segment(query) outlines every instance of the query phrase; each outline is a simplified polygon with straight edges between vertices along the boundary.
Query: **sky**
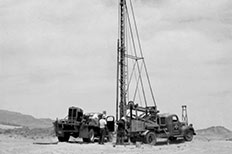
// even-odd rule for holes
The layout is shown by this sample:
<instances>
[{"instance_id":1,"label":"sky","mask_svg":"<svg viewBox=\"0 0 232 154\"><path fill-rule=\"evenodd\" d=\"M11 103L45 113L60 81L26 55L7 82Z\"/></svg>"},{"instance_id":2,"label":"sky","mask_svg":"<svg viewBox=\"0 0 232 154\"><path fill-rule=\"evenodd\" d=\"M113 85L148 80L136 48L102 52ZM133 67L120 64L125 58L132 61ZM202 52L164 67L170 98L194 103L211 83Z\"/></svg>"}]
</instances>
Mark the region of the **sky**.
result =
<instances>
[{"instance_id":1,"label":"sky","mask_svg":"<svg viewBox=\"0 0 232 154\"><path fill-rule=\"evenodd\" d=\"M118 1L112 0L92 0L88 1L78 0L19 0L0 0L0 109L10 110L32 115L38 118L62 118L66 116L68 107L73 106L81 107L86 112L99 112L106 110L108 114L115 114L116 76L116 51L118 32ZM145 60L154 92L158 108L161 113L177 113L181 118L181 105L187 105L189 122L193 124L196 129L219 125L232 129L232 81L232 1L226 0L132 0L138 27Z\"/></svg>"}]
</instances>

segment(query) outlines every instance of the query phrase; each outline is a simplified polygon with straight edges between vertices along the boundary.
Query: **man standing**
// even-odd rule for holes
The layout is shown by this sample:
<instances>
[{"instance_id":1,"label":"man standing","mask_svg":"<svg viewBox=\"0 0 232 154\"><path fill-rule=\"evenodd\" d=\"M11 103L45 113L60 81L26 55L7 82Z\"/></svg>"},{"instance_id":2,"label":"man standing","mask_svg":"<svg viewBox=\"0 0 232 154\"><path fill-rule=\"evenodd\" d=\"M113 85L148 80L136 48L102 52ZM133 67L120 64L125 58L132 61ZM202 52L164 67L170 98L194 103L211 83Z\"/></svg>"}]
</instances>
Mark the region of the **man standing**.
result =
<instances>
[{"instance_id":1,"label":"man standing","mask_svg":"<svg viewBox=\"0 0 232 154\"><path fill-rule=\"evenodd\" d=\"M125 133L125 127L126 121L125 117L121 117L123 118L119 120L117 124L118 126L117 133L117 137L116 144L120 145L124 145Z\"/></svg>"},{"instance_id":2,"label":"man standing","mask_svg":"<svg viewBox=\"0 0 232 154\"><path fill-rule=\"evenodd\" d=\"M103 117L99 120L100 129L100 133L99 144L104 144L105 133L106 127L107 121L106 123L105 116L101 116Z\"/></svg>"}]
</instances>

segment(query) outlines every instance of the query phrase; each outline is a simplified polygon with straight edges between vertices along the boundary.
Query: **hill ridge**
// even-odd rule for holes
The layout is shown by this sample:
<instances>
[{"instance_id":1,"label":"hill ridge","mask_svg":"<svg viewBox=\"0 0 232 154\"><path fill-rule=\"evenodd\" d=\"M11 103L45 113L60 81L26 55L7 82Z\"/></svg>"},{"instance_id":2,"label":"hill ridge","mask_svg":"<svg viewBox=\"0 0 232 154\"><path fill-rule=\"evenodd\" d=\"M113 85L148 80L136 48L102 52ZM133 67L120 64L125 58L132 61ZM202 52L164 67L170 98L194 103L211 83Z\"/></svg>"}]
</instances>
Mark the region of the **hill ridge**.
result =
<instances>
[{"instance_id":1,"label":"hill ridge","mask_svg":"<svg viewBox=\"0 0 232 154\"><path fill-rule=\"evenodd\" d=\"M31 115L23 114L19 112L10 111L8 110L4 110L0 109L0 123L3 124L9 125L22 126L32 128L47 128L52 127L52 123L54 121L48 118L36 118Z\"/></svg>"},{"instance_id":2,"label":"hill ridge","mask_svg":"<svg viewBox=\"0 0 232 154\"><path fill-rule=\"evenodd\" d=\"M198 129L197 132L202 133L207 133L205 132L210 133L232 133L232 131L227 128L223 126L213 126L206 128L202 129Z\"/></svg>"}]
</instances>

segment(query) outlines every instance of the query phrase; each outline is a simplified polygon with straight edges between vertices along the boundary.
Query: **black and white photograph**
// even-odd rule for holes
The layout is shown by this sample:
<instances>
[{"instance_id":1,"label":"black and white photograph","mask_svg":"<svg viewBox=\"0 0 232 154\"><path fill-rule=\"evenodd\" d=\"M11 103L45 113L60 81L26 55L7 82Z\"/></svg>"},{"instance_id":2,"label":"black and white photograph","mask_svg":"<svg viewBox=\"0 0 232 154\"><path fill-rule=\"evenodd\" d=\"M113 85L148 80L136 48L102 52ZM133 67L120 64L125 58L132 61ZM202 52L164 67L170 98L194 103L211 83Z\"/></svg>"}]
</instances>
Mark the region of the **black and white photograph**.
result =
<instances>
[{"instance_id":1,"label":"black and white photograph","mask_svg":"<svg viewBox=\"0 0 232 154\"><path fill-rule=\"evenodd\" d=\"M232 154L232 0L227 0L0 0L0 154L142 154Z\"/></svg>"}]
</instances>

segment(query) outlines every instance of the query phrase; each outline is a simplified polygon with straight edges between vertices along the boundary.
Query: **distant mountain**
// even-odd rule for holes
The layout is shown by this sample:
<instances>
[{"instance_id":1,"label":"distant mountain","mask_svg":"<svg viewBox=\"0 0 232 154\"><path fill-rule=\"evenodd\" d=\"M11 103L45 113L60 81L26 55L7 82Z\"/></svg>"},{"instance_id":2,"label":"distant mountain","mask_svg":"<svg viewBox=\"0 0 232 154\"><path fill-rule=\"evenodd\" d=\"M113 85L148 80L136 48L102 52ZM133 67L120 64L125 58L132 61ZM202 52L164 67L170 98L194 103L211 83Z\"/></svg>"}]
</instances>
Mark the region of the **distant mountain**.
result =
<instances>
[{"instance_id":1,"label":"distant mountain","mask_svg":"<svg viewBox=\"0 0 232 154\"><path fill-rule=\"evenodd\" d=\"M50 119L39 119L32 117L34 116L22 114L17 112L15 112L4 110L0 110L0 124L10 125L15 126L23 126L31 128L47 128L52 127L52 122L54 122Z\"/></svg>"},{"instance_id":2,"label":"distant mountain","mask_svg":"<svg viewBox=\"0 0 232 154\"><path fill-rule=\"evenodd\" d=\"M197 130L197 133L204 134L221 134L232 133L232 131L222 126L214 126L204 129Z\"/></svg>"},{"instance_id":3,"label":"distant mountain","mask_svg":"<svg viewBox=\"0 0 232 154\"><path fill-rule=\"evenodd\" d=\"M205 129L201 129L196 131L197 135L200 136L210 139L228 139L232 138L232 131L222 126L213 126Z\"/></svg>"}]
</instances>

